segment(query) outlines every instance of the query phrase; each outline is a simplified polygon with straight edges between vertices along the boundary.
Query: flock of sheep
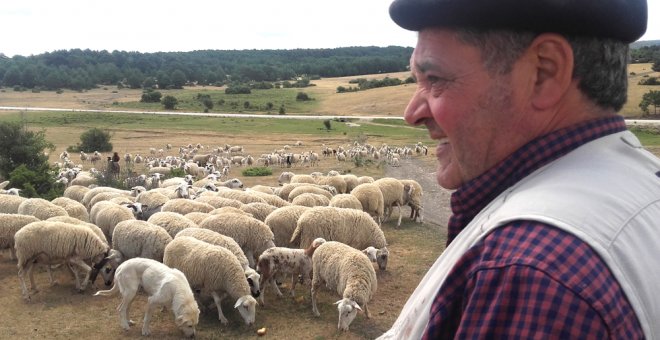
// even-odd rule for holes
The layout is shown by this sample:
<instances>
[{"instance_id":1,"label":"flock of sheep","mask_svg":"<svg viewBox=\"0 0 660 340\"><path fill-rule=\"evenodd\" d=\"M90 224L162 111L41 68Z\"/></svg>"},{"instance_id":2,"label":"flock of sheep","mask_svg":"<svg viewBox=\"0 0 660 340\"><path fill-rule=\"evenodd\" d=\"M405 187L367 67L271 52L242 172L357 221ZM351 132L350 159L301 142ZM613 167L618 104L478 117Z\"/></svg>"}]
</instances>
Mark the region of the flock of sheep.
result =
<instances>
[{"instance_id":1,"label":"flock of sheep","mask_svg":"<svg viewBox=\"0 0 660 340\"><path fill-rule=\"evenodd\" d=\"M317 172L307 175L284 172L278 178L278 186L256 185L246 189L239 179L223 179L208 168L210 162L204 163L186 167L188 175L164 180L159 176L142 176L143 182L127 190L68 181L64 195L53 200L19 197L15 191L0 195L0 250L9 248L11 258L17 261L22 296L28 302L37 291L33 269L36 264L45 266L53 284L52 271L60 266L72 274L77 290L82 291L101 274L106 285L114 284L113 289L96 293L102 295L121 293L123 298L119 308L121 328L129 329L128 310L134 293L132 288L139 282L150 297L142 333L148 335L150 314L155 305L169 303L162 299L164 293L147 288L155 278L128 273L160 273L162 280L173 280L176 293L169 297L177 325L186 336L194 335L198 315L191 311L212 301L223 324L228 322L221 308L222 299L229 298L246 324L254 324L257 306L266 304L264 297L267 286L282 297L278 282L290 281L290 295L294 296L297 282L311 287L312 311L317 317L316 295L322 284L338 293L339 329L347 330L359 310L370 316L368 305L377 290L377 278L373 263L386 271L389 252L385 235L379 226L392 215L395 206L399 210L398 227L401 223L401 206L411 206L411 219L422 221L422 189L417 181L391 178L375 179L330 171L327 175ZM186 295L178 273L182 273L196 299L182 299ZM32 286L28 289L26 281L27 276ZM154 167L173 165L157 163ZM201 167L208 171L196 172Z\"/></svg>"}]
</instances>

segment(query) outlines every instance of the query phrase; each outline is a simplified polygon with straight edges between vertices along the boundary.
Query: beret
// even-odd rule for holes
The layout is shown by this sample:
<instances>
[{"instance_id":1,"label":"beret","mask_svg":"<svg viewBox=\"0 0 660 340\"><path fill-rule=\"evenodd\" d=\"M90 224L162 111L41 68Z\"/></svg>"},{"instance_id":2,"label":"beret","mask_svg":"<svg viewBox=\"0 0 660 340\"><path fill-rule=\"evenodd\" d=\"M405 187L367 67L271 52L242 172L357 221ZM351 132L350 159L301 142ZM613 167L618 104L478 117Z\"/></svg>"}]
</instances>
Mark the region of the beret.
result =
<instances>
[{"instance_id":1,"label":"beret","mask_svg":"<svg viewBox=\"0 0 660 340\"><path fill-rule=\"evenodd\" d=\"M635 41L643 35L647 26L647 0L394 0L389 9L390 15L394 22L405 29L417 31L430 27L488 29L505 29L538 32L551 32L569 35L588 36L608 38L629 43Z\"/></svg>"}]
</instances>

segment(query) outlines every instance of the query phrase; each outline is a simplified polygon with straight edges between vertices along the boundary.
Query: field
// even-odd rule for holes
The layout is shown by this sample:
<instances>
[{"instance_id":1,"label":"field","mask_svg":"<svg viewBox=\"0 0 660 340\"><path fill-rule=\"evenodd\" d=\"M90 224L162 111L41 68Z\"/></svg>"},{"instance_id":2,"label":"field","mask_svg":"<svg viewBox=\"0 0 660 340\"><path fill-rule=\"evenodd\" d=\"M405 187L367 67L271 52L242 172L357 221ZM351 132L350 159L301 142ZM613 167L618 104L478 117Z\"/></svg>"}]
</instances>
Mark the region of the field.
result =
<instances>
[{"instance_id":1,"label":"field","mask_svg":"<svg viewBox=\"0 0 660 340\"><path fill-rule=\"evenodd\" d=\"M264 177L243 177L239 168L233 168L230 176L240 178L248 187L256 184L275 185L278 174L286 170L302 173L335 169L341 172L382 177L413 178L422 183L425 191L425 224L411 223L407 218L408 208L403 208L404 224L396 229L392 220L383 225L391 254L387 271L378 273L378 291L369 306L373 315L370 320L360 313L346 333L337 332L337 310L333 303L340 299L335 292L321 291L319 305L321 318L312 316L308 289L297 288L297 299L286 298L278 299L271 290L266 293L266 307L257 307L256 324L250 327L244 325L228 300L222 305L230 324L225 326L220 325L214 308L203 314L198 327L198 339L228 338L237 339L257 338L256 329L266 327L268 332L264 339L371 339L379 335L391 326L410 293L444 247L446 222L450 212L448 206L449 192L437 187L434 182L434 155L430 146L428 156L416 156L396 168L377 162L362 164L322 159L318 168L274 168L273 175ZM432 146L425 129L409 127L400 120L353 120L348 124L332 120L332 129L327 132L321 120L297 120L164 116L149 114L88 113L76 112L26 112L0 111L0 121L24 121L30 129L44 130L47 138L57 147L50 154L50 161L55 162L62 151L78 142L81 133L92 127L105 129L111 132L114 149L122 154L127 152L148 155L151 147L164 149L167 142L176 147L166 153L176 156L178 146L200 143L206 148L215 148L225 144L243 145L249 154L258 155L302 141L303 147L293 147L294 151L320 151L322 146L350 146L357 140L379 146L383 143L396 146L411 145L419 141ZM99 339L139 338L146 297L139 296L131 311L131 318L138 322L127 334L119 328L116 310L119 297L108 298L92 297L94 287L81 294L75 293L71 278L63 271L55 271L60 284L49 288L46 272L39 271L35 274L40 291L28 305L21 299L15 264L4 252L0 258L0 306L0 337L22 339L67 339L76 338ZM357 77L315 80L317 86L304 89L314 99L314 103L292 104L286 114L329 114L346 116L369 115L400 117L414 88L414 84L343 94L333 93L338 85L349 86L348 81ZM5 91L0 93L0 106L45 107L80 109L155 109L138 103L142 91L124 89L100 88L86 92L40 93ZM156 313L152 322L152 338L173 339L180 337L169 311ZM631 98L623 113L630 117L639 115L635 96L640 97L647 90L633 84L638 81L631 78ZM223 96L221 89L194 87L177 95L194 99L194 92L211 91L214 96ZM657 135L644 133L642 142L660 145ZM274 93L275 97L250 101L254 103L278 100L283 92ZM634 66L639 77L650 65ZM409 74L401 73L394 76L404 79ZM74 154L71 159L79 163L79 158ZM363 76L369 79L386 75ZM93 164L83 163L87 169Z\"/></svg>"}]
</instances>

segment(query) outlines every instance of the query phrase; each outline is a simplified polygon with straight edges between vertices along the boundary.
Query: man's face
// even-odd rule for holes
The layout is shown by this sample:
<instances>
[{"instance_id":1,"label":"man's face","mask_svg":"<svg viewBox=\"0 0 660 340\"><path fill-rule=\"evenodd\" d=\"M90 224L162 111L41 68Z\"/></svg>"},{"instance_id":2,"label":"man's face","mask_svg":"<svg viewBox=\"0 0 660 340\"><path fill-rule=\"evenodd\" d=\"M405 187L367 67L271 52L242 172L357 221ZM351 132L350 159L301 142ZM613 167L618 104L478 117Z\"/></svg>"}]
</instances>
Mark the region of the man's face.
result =
<instances>
[{"instance_id":1,"label":"man's face","mask_svg":"<svg viewBox=\"0 0 660 340\"><path fill-rule=\"evenodd\" d=\"M439 163L437 173L437 181L443 188L453 189L485 172L516 149L511 141L520 125L521 116L514 105L513 88L514 77L510 75L495 76L487 72L483 65L479 50L458 40L453 31L440 29L425 29L419 33L418 42L411 59L411 69L417 80L417 89L406 109L405 118L410 125L425 124L431 137L438 142L436 156Z\"/></svg>"}]
</instances>

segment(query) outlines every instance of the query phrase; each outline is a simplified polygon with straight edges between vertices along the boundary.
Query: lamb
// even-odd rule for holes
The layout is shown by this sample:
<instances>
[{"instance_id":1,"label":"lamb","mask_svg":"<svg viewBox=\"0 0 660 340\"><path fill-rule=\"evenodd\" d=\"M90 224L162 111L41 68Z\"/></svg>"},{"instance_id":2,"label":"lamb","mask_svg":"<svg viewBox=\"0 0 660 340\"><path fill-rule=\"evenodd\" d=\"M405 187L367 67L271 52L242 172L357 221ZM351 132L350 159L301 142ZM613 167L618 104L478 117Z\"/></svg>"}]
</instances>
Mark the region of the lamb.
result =
<instances>
[{"instance_id":1,"label":"lamb","mask_svg":"<svg viewBox=\"0 0 660 340\"><path fill-rule=\"evenodd\" d=\"M369 258L371 262L377 263L380 270L386 270L388 260L389 256L389 252L387 248L377 249L371 246L361 251Z\"/></svg>"},{"instance_id":2,"label":"lamb","mask_svg":"<svg viewBox=\"0 0 660 340\"><path fill-rule=\"evenodd\" d=\"M259 298L261 294L260 287L260 275L253 269L249 267L249 261L236 241L230 237L218 233L211 230L200 228L189 228L180 232L179 232L175 238L186 236L192 237L204 242L225 248L234 254L239 261L243 269L253 297ZM261 297L261 302L263 305L263 297Z\"/></svg>"},{"instance_id":3,"label":"lamb","mask_svg":"<svg viewBox=\"0 0 660 340\"><path fill-rule=\"evenodd\" d=\"M187 228L191 228L198 227L197 223L196 223L182 215L178 213L172 212L158 212L151 216L147 221L148 222L157 225L166 230L169 235L173 238L181 231Z\"/></svg>"},{"instance_id":4,"label":"lamb","mask_svg":"<svg viewBox=\"0 0 660 340\"><path fill-rule=\"evenodd\" d=\"M231 218L227 218L227 215L211 215L200 224L201 228L209 229L232 238L236 241L244 252L248 260L250 267L254 268L254 259L267 249L275 246L273 240L274 236L272 232L266 224L254 218L248 216L236 214L231 214Z\"/></svg>"},{"instance_id":5,"label":"lamb","mask_svg":"<svg viewBox=\"0 0 660 340\"><path fill-rule=\"evenodd\" d=\"M89 214L87 210L83 204L79 202L69 198L65 197L57 197L50 202L54 204L63 208L67 212L68 216L70 216L80 220L84 222L89 222Z\"/></svg>"},{"instance_id":6,"label":"lamb","mask_svg":"<svg viewBox=\"0 0 660 340\"><path fill-rule=\"evenodd\" d=\"M163 206L161 211L167 211L176 212L180 214L184 215L191 212L203 212L207 213L215 209L214 207L209 204L191 200L179 198L177 199L172 199L166 202Z\"/></svg>"},{"instance_id":7,"label":"lamb","mask_svg":"<svg viewBox=\"0 0 660 340\"><path fill-rule=\"evenodd\" d=\"M13 214L18 214L18 208L22 202L24 202L28 198L18 196L10 195L0 195L0 213Z\"/></svg>"},{"instance_id":8,"label":"lamb","mask_svg":"<svg viewBox=\"0 0 660 340\"><path fill-rule=\"evenodd\" d=\"M76 270L72 270L75 277L76 288L80 291L85 290L92 268L83 260L90 260L93 265L99 264L107 255L110 248L107 243L103 242L92 230L87 227L59 222L45 221L39 221L28 224L15 233L15 246L18 263L18 273L21 284L23 298L27 301L31 301L25 280L25 274L29 274L32 290L37 291L32 271L35 264L40 263L48 265L65 261L69 266L74 265L81 268L85 273L81 284Z\"/></svg>"},{"instance_id":9,"label":"lamb","mask_svg":"<svg viewBox=\"0 0 660 340\"><path fill-rule=\"evenodd\" d=\"M419 217L419 223L423 223L423 190L421 186L417 181L410 179L399 180L406 186L406 185L411 188L407 203L411 208L411 213L410 218L415 222Z\"/></svg>"},{"instance_id":10,"label":"lamb","mask_svg":"<svg viewBox=\"0 0 660 340\"><path fill-rule=\"evenodd\" d=\"M318 247L312 257L313 276L311 292L313 313L316 317L321 316L315 303L319 288L324 284L329 289L335 289L342 299L336 302L339 312L338 329L347 331L350 324L356 316L358 310L364 309L367 318L371 317L367 304L371 300L377 289L377 280L375 271L369 259L362 252L340 242L328 241Z\"/></svg>"},{"instance_id":11,"label":"lamb","mask_svg":"<svg viewBox=\"0 0 660 340\"><path fill-rule=\"evenodd\" d=\"M44 199L38 198L29 198L21 203L18 208L18 214L31 215L43 220L56 216L69 216L65 209L50 202Z\"/></svg>"},{"instance_id":12,"label":"lamb","mask_svg":"<svg viewBox=\"0 0 660 340\"><path fill-rule=\"evenodd\" d=\"M354 196L350 194L339 194L332 197L328 205L332 207L345 208L360 210L363 210L361 202Z\"/></svg>"},{"instance_id":13,"label":"lamb","mask_svg":"<svg viewBox=\"0 0 660 340\"><path fill-rule=\"evenodd\" d=\"M277 247L269 248L260 255L257 264L258 273L262 274L261 285L264 289L262 297L262 305L263 303L263 295L265 295L266 283L270 283L278 296L283 296L275 281L275 275L291 276L291 282L290 295L295 297L295 288L298 277L300 275L304 284L307 284L311 278L312 268L312 263L311 258L316 248L326 241L321 238L317 238L312 243L308 249L295 249L283 247Z\"/></svg>"},{"instance_id":14,"label":"lamb","mask_svg":"<svg viewBox=\"0 0 660 340\"><path fill-rule=\"evenodd\" d=\"M74 200L78 202L82 202L83 199L85 194L86 193L91 189L86 186L76 185L70 185L70 186L66 188L63 194L63 197L69 198Z\"/></svg>"},{"instance_id":15,"label":"lamb","mask_svg":"<svg viewBox=\"0 0 660 340\"><path fill-rule=\"evenodd\" d=\"M381 224L384 213L384 198L382 192L377 185L370 183L365 183L357 186L351 191L351 195L355 196L360 201L363 210L371 215L378 224Z\"/></svg>"},{"instance_id":16,"label":"lamb","mask_svg":"<svg viewBox=\"0 0 660 340\"><path fill-rule=\"evenodd\" d=\"M250 203L244 205L240 208L241 210L251 214L255 218L263 222L267 216L278 208L271 205L264 203Z\"/></svg>"},{"instance_id":17,"label":"lamb","mask_svg":"<svg viewBox=\"0 0 660 340\"><path fill-rule=\"evenodd\" d=\"M14 237L17 231L26 225L30 223L39 221L39 219L30 215L10 214L0 213L0 250L9 249L10 251L10 259L15 261L16 257Z\"/></svg>"},{"instance_id":18,"label":"lamb","mask_svg":"<svg viewBox=\"0 0 660 340\"><path fill-rule=\"evenodd\" d=\"M171 309L174 313L176 326L188 337L195 337L195 327L198 323L200 312L189 284L184 274L176 269L172 269L161 263L150 259L134 258L123 263L116 269L115 282L111 290L98 291L94 296L110 296L120 292L122 296L121 302L117 309L120 316L120 326L125 330L129 330L130 324L134 323L128 318L130 306L140 287L149 295L142 331L142 335L146 336L150 335L149 323L154 310L159 306L171 303Z\"/></svg>"},{"instance_id":19,"label":"lamb","mask_svg":"<svg viewBox=\"0 0 660 340\"><path fill-rule=\"evenodd\" d=\"M411 187L403 184L398 179L385 177L377 180L373 184L377 185L383 194L385 219L390 216L394 205L398 207L399 216L398 218L397 227L401 226L401 205L404 205L409 199L411 191Z\"/></svg>"},{"instance_id":20,"label":"lamb","mask_svg":"<svg viewBox=\"0 0 660 340\"><path fill-rule=\"evenodd\" d=\"M329 207L315 207L302 214L298 220L296 228L290 240L293 245L297 245L302 248L306 248L312 243L315 238L321 237L329 241L336 241L341 242L359 250L372 246L378 249L386 249L387 243L383 232L369 215L365 212L352 209L348 209Z\"/></svg>"},{"instance_id":21,"label":"lamb","mask_svg":"<svg viewBox=\"0 0 660 340\"><path fill-rule=\"evenodd\" d=\"M306 206L307 207L324 206L328 206L330 201L327 197L319 194L311 193L303 193L294 198L291 203L294 205Z\"/></svg>"},{"instance_id":22,"label":"lamb","mask_svg":"<svg viewBox=\"0 0 660 340\"><path fill-rule=\"evenodd\" d=\"M244 272L237 258L227 249L209 244L191 237L183 236L175 238L165 249L164 263L170 267L178 269L184 273L193 289L199 289L204 294L211 294L218 310L219 319L223 325L229 323L223 314L221 307L221 299L227 295L236 300L235 305L247 325L253 324L255 320L255 311L257 302L250 294L250 289L245 279Z\"/></svg>"},{"instance_id":23,"label":"lamb","mask_svg":"<svg viewBox=\"0 0 660 340\"><path fill-rule=\"evenodd\" d=\"M279 208L274 211L269 215L267 217L264 222L269 226L274 235L274 242L277 247L289 247L291 237L296 227L298 218L306 211L311 208L308 207L292 205L290 206Z\"/></svg>"}]
</instances>

